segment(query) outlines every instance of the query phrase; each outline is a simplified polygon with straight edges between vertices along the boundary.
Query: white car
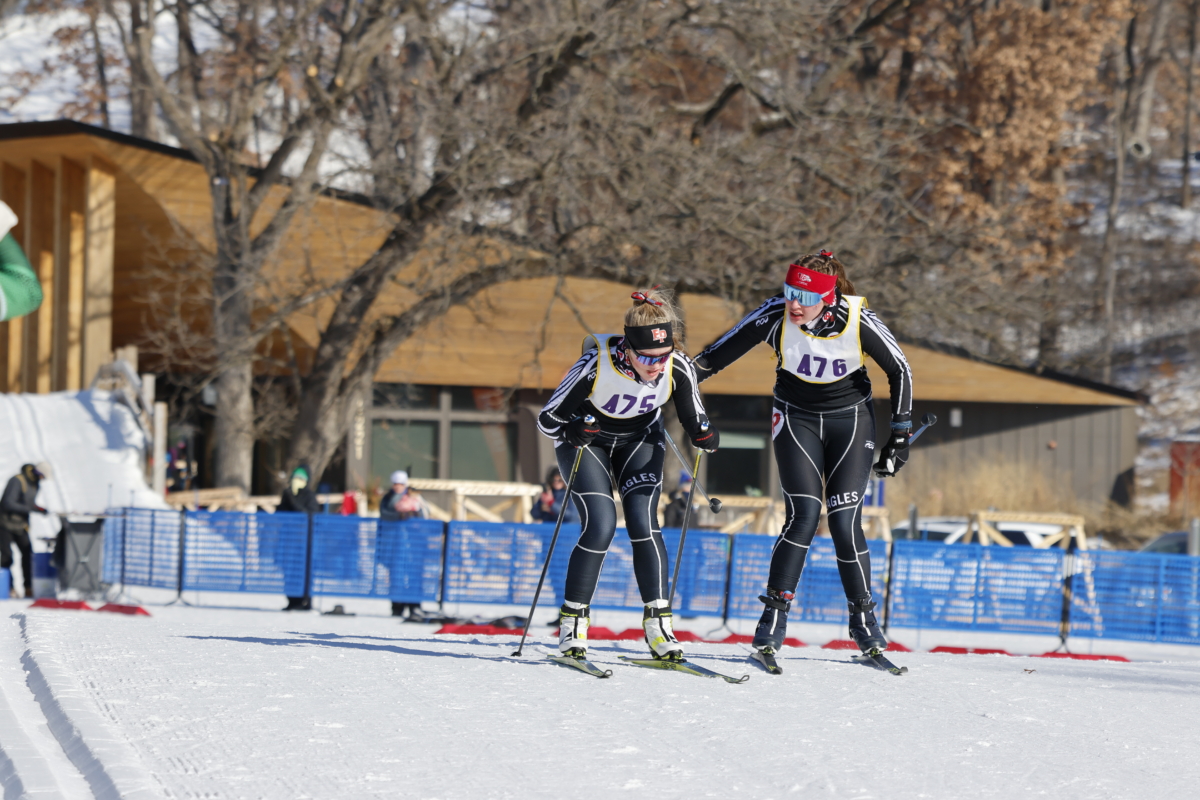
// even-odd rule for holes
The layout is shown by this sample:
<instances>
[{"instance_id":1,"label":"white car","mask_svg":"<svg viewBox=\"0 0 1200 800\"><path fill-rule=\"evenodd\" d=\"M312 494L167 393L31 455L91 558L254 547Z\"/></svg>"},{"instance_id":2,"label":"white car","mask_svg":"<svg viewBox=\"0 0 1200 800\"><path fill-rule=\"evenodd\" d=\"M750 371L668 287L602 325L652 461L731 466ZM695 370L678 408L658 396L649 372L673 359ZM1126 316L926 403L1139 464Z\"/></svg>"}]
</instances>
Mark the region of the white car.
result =
<instances>
[{"instance_id":1,"label":"white car","mask_svg":"<svg viewBox=\"0 0 1200 800\"><path fill-rule=\"evenodd\" d=\"M962 542L968 531L968 517L918 517L917 536L909 536L909 522L906 520L892 528L892 539L913 539L953 544ZM1044 547L1043 541L1046 537L1061 532L1061 527L1053 524L1022 522L1000 522L991 523L996 528L1015 545L1020 546ZM971 536L972 541L978 542L977 537Z\"/></svg>"}]
</instances>

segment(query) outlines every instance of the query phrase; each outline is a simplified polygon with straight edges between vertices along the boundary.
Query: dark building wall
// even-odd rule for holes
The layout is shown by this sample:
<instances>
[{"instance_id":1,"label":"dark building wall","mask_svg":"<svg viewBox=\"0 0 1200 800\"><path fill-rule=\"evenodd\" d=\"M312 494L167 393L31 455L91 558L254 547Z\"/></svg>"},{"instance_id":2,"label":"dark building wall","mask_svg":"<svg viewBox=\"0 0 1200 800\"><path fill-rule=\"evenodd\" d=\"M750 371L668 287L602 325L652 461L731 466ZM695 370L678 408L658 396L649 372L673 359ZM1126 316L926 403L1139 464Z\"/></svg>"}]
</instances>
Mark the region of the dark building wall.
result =
<instances>
[{"instance_id":1,"label":"dark building wall","mask_svg":"<svg viewBox=\"0 0 1200 800\"><path fill-rule=\"evenodd\" d=\"M1110 499L1125 504L1132 500L1133 470L1137 447L1138 417L1134 406L1113 407L918 401L914 407L915 425L923 413L937 414L938 423L925 432L914 446L913 457L929 460L931 470L961 470L977 459L995 458L1032 464L1057 480L1068 480L1080 500L1102 503ZM876 403L881 435L889 420L886 401ZM961 409L962 427L951 427L952 409Z\"/></svg>"}]
</instances>

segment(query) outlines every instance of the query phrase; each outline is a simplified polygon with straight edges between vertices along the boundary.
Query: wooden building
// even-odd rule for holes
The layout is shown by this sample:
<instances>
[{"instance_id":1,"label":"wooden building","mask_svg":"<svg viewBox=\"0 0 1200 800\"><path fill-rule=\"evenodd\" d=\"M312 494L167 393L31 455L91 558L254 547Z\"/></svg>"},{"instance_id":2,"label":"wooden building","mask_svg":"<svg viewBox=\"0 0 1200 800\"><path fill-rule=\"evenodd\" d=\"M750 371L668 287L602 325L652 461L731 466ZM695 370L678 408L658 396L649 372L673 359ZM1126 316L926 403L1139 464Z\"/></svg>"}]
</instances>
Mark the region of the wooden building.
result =
<instances>
[{"instance_id":1,"label":"wooden building","mask_svg":"<svg viewBox=\"0 0 1200 800\"><path fill-rule=\"evenodd\" d=\"M7 391L43 392L84 388L115 348L144 343L154 323L143 292L146 274L212 251L211 201L204 170L184 151L72 121L0 125L0 195L22 218L15 232L42 280L47 299L39 313L0 326L0 382ZM571 277L518 281L494 287L468 306L453 309L395 352L378 374L370 396L361 396L352 411L345 449L346 488L378 487L393 469L405 468L417 477L539 481L554 459L548 442L536 432L536 412L577 356L584 333L619 330L631 287ZM905 346L915 374L915 412L934 411L942 420L918 446L946 469L993 452L1034 461L1071 478L1078 496L1096 500L1127 497L1136 444L1136 397L1114 388L993 365L959 352L915 342ZM710 411L722 428L722 450L707 461L706 475L713 492L778 494L768 437L774 358L763 345L703 386ZM287 245L270 268L280 280L306 269L331 282L368 258L392 227L387 216L353 200L328 194L296 222ZM680 297L692 353L714 340L740 318L743 310L715 297L688 294ZM287 320L300 364L315 347L329 301ZM394 313L412 301L394 287L380 304ZM888 383L869 361L878 402L885 403ZM171 363L142 363L142 370L171 371Z\"/></svg>"}]
</instances>

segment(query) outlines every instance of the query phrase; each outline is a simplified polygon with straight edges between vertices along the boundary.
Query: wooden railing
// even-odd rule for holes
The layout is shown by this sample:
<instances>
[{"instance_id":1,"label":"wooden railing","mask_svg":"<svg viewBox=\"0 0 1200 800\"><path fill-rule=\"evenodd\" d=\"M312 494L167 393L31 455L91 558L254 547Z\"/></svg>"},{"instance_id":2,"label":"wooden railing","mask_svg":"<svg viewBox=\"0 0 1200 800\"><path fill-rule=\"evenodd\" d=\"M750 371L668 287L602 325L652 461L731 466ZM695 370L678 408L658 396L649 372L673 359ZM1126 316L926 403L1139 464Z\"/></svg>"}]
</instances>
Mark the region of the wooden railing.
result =
<instances>
[{"instance_id":1,"label":"wooden railing","mask_svg":"<svg viewBox=\"0 0 1200 800\"><path fill-rule=\"evenodd\" d=\"M961 541L970 542L974 534L981 544L993 544L1012 548L1013 542L992 523L1001 522L1022 522L1055 525L1060 528L1057 532L1043 538L1034 547L1049 548L1056 545L1066 549L1074 537L1078 549L1087 550L1087 540L1084 526L1085 522L1083 516L1057 513L1023 512L1006 512L989 510L973 512L969 517L968 530Z\"/></svg>"}]
</instances>

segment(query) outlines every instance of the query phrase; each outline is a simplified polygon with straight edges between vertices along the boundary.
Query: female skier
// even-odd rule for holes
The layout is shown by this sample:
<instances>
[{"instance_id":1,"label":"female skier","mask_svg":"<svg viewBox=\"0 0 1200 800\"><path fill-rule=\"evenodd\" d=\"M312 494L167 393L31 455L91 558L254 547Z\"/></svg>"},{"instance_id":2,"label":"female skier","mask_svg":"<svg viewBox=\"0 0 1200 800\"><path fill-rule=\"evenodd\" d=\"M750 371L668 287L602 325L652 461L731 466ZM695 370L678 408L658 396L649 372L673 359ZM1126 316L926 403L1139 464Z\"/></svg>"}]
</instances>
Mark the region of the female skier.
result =
<instances>
[{"instance_id":1,"label":"female skier","mask_svg":"<svg viewBox=\"0 0 1200 800\"><path fill-rule=\"evenodd\" d=\"M773 550L766 594L759 597L765 605L752 646L771 657L783 643L787 616L821 512L823 498L828 509L828 524L835 546L839 571L848 602L850 635L864 653L886 650L887 642L877 625L871 593L869 555L861 525L861 508L875 450L876 424L864 355L870 355L887 374L890 387L891 421L889 438L881 445L876 473L892 476L906 460L911 424L912 382L908 364L894 337L857 295L840 262L828 251L804 256L789 268L781 295L772 296L694 360L700 381L719 372L762 341L772 345L777 357L772 418L772 440L787 509L786 522Z\"/></svg>"},{"instance_id":2,"label":"female skier","mask_svg":"<svg viewBox=\"0 0 1200 800\"><path fill-rule=\"evenodd\" d=\"M556 441L556 457L562 474L570 475L577 447L585 447L571 493L583 523L580 537L570 556L560 617L560 652L575 658L586 658L589 607L604 559L615 532L616 510L612 487L618 488L632 545L635 576L645 605L643 623L645 639L655 658L681 661L683 650L673 633L668 593L668 558L657 520L665 452L661 407L671 398L693 446L714 452L720 439L704 415L692 362L682 350L681 325L670 297L656 289L631 294L635 304L625 313L624 334L589 334L584 340L584 351L539 415L539 429Z\"/></svg>"}]
</instances>

